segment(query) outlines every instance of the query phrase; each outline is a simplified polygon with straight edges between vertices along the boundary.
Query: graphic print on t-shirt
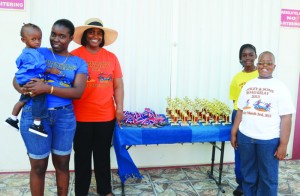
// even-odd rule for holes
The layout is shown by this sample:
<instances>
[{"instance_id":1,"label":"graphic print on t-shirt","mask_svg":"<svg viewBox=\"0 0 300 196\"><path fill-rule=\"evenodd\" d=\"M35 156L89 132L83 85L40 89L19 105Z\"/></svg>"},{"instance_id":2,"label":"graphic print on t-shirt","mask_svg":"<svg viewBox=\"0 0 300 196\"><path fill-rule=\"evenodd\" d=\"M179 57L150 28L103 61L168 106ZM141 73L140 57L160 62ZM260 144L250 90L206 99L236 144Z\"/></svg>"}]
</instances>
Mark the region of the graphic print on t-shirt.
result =
<instances>
[{"instance_id":1,"label":"graphic print on t-shirt","mask_svg":"<svg viewBox=\"0 0 300 196\"><path fill-rule=\"evenodd\" d=\"M261 99L258 99L255 103L254 101L254 105L253 103L252 105L254 109L262 112L266 112L270 111L271 105L271 103L262 102ZM249 104L250 100L248 99L245 105L245 107L243 107L243 110L251 109L252 108Z\"/></svg>"},{"instance_id":2,"label":"graphic print on t-shirt","mask_svg":"<svg viewBox=\"0 0 300 196\"><path fill-rule=\"evenodd\" d=\"M71 87L72 85L71 79L73 80L76 68L76 67L67 63L63 64L60 64L54 61L48 60L46 60L47 66L56 68L60 70L60 73L58 74L49 74L45 75L45 81L48 83L52 83L52 84L56 83L56 86L65 87ZM54 82L55 81L57 82Z\"/></svg>"},{"instance_id":3,"label":"graphic print on t-shirt","mask_svg":"<svg viewBox=\"0 0 300 196\"><path fill-rule=\"evenodd\" d=\"M89 70L86 88L107 88L113 85L113 70L114 70L110 62L96 62L92 61L87 63L89 68Z\"/></svg>"},{"instance_id":4,"label":"graphic print on t-shirt","mask_svg":"<svg viewBox=\"0 0 300 196\"><path fill-rule=\"evenodd\" d=\"M246 91L246 92L248 99L247 99L243 108L244 112L244 114L249 115L253 115L265 117L271 117L270 111L271 107L272 109L270 100L265 98L272 96L270 95L274 93L274 90L267 88L261 88L253 87L249 87Z\"/></svg>"},{"instance_id":5,"label":"graphic print on t-shirt","mask_svg":"<svg viewBox=\"0 0 300 196\"><path fill-rule=\"evenodd\" d=\"M261 99L260 99L253 104L254 108L255 109L259 111L265 112L270 111L271 105L271 103L266 103L261 101Z\"/></svg>"}]
</instances>

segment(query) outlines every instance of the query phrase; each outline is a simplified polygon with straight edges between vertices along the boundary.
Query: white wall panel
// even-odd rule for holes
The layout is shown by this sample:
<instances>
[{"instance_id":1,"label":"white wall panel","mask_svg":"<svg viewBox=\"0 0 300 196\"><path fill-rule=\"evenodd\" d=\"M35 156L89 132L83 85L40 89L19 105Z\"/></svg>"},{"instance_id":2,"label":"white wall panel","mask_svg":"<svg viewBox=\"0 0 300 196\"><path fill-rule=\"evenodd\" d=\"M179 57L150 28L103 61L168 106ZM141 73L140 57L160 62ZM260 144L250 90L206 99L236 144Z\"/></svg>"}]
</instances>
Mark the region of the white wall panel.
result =
<instances>
[{"instance_id":1,"label":"white wall panel","mask_svg":"<svg viewBox=\"0 0 300 196\"><path fill-rule=\"evenodd\" d=\"M178 36L178 64L174 65L178 69L176 82L177 96L182 97L186 95L192 98L197 96L210 99L217 98L229 104L228 94L230 81L234 74L238 72L242 68L239 62L238 55L240 46L245 43L250 43L256 46L258 54L264 50L269 50L277 54L278 49L280 2L269 0L264 1L256 0L251 1L243 0L214 0L208 1L190 0L188 1L181 1L178 10L179 15Z\"/></svg>"},{"instance_id":2,"label":"white wall panel","mask_svg":"<svg viewBox=\"0 0 300 196\"><path fill-rule=\"evenodd\" d=\"M118 56L124 73L125 95L125 110L140 111L146 107L150 107L159 113L163 113L166 103L165 99L167 96L213 98L217 98L231 105L228 96L229 85L232 77L241 69L238 58L239 47L245 43L251 43L256 46L258 53L267 50L273 51L281 66L276 69L276 74L291 86L296 101L297 84L293 81L299 77L299 58L295 57L300 48L296 46L299 41L299 29L283 29L280 35L280 1L276 0L135 0L90 0L86 1L78 0L27 0L27 9L24 13L9 11L0 11L0 22L6 30L1 33L1 65L9 67L1 75L5 97L5 101L1 101L2 119L6 118L18 97L17 93L12 89L11 80L16 69L13 64L16 57L24 46L20 41L18 36L20 25L24 22L30 22L35 23L43 29L43 46L50 47L49 38L51 26L57 19L64 18L70 19L77 26L83 24L85 20L91 17L97 17L103 20L105 26L115 29L120 33L116 43L106 48ZM210 156L201 153L202 157L198 157L192 152L202 152L203 144L199 145L187 146L176 145L169 147L159 146L159 150L148 151L148 147L138 146L131 151L132 156L137 160L138 166L156 166L186 164L195 164L209 162ZM0 161L0 171L12 171L29 170L29 165L24 146L19 135L17 137L2 126L1 143L5 146L0 153L2 157ZM234 161L231 145L226 145L226 162ZM170 157L180 149L179 148L187 149L176 159ZM289 9L299 9L295 0L287 0L294 3ZM75 43L71 43L70 50L79 47ZM115 157L112 155L112 166L116 167ZM290 47L288 46L295 38L296 42ZM283 46L278 54L279 43ZM53 169L52 164L49 164L49 169ZM10 143L18 143L11 147ZM71 160L71 169L73 169L73 164ZM146 160L151 156L151 160ZM6 101L8 96L10 100Z\"/></svg>"},{"instance_id":3,"label":"white wall panel","mask_svg":"<svg viewBox=\"0 0 300 196\"><path fill-rule=\"evenodd\" d=\"M44 33L44 43L48 43L48 37L52 23L57 19L65 17L73 21L76 26L82 24L88 17L100 17L104 22L104 26L115 28L119 33L118 41L108 48L118 56L124 73L125 95L125 110L142 111L145 107L149 107L160 113L164 112L166 96L179 97L188 96L192 98L198 97L203 98L217 98L231 105L228 96L229 84L233 75L241 69L238 59L239 47L245 43L253 43L257 48L258 53L264 50L270 50L276 54L278 49L280 2L271 0L214 0L208 1L202 0L148 1L131 0L127 1L113 0L109 1L93 0L83 3L79 0L72 0L72 9L66 9L71 1L44 1L32 0L32 21L42 26ZM73 44L73 48L78 45Z\"/></svg>"},{"instance_id":4,"label":"white wall panel","mask_svg":"<svg viewBox=\"0 0 300 196\"><path fill-rule=\"evenodd\" d=\"M80 0L66 1L60 1L56 0L44 2L44 1L32 0L32 11L31 20L42 27L45 36L43 40L45 44L49 46L48 36L50 33L50 28L54 21L60 18L68 18L77 26L83 24L85 20L91 17L97 17L103 20L104 26L113 28L119 32L119 36L116 42L107 48L117 55L121 64L124 74L125 96L125 110L138 111L142 111L145 107L149 107L158 112L163 112L165 107L165 99L170 93L170 87L169 83L170 77L171 62L172 8L172 0L164 1L143 1L133 0L125 1L113 0L109 1L91 0L84 3ZM72 4L72 9L66 9L71 2ZM77 44L72 44L71 48L77 47Z\"/></svg>"}]
</instances>

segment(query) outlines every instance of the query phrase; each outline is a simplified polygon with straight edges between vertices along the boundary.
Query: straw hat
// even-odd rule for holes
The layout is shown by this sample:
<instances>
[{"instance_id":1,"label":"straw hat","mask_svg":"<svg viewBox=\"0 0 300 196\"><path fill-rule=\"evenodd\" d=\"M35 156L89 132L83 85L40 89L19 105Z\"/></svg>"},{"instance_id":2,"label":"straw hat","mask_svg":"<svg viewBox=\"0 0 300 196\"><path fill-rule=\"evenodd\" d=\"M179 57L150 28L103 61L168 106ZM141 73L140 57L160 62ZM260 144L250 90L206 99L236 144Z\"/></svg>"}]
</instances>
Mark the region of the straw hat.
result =
<instances>
[{"instance_id":1,"label":"straw hat","mask_svg":"<svg viewBox=\"0 0 300 196\"><path fill-rule=\"evenodd\" d=\"M112 29L103 27L103 23L100 19L96 18L91 18L87 20L86 20L83 26L79 26L75 28L74 37L73 41L78 44L81 45L81 41L84 31L90 28L98 28L103 30L104 32L105 47L106 46L111 44L117 39L118 33L118 32Z\"/></svg>"}]
</instances>

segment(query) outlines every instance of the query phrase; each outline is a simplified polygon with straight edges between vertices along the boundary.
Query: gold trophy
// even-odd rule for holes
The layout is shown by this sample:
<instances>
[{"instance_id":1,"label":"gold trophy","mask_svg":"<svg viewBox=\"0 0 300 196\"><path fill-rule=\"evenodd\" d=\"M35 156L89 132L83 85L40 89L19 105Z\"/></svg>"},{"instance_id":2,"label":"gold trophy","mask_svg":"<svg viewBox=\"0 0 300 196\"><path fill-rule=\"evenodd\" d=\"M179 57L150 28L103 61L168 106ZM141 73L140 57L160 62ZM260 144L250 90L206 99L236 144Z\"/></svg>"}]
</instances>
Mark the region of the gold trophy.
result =
<instances>
[{"instance_id":1,"label":"gold trophy","mask_svg":"<svg viewBox=\"0 0 300 196\"><path fill-rule=\"evenodd\" d=\"M183 112L182 115L182 119L181 126L189 126L188 121L188 116L186 112Z\"/></svg>"},{"instance_id":2,"label":"gold trophy","mask_svg":"<svg viewBox=\"0 0 300 196\"><path fill-rule=\"evenodd\" d=\"M224 104L223 105L223 114L225 119L224 120L226 121L221 124L225 126L227 125L230 125L231 124L229 120L229 117L231 113L230 107L228 105Z\"/></svg>"},{"instance_id":3,"label":"gold trophy","mask_svg":"<svg viewBox=\"0 0 300 196\"><path fill-rule=\"evenodd\" d=\"M192 116L191 126L199 126L198 119L199 121L199 118L196 112L194 112L193 111Z\"/></svg>"},{"instance_id":4,"label":"gold trophy","mask_svg":"<svg viewBox=\"0 0 300 196\"><path fill-rule=\"evenodd\" d=\"M171 126L179 126L178 119L178 114L174 112L173 118L173 122L169 124L171 124Z\"/></svg>"},{"instance_id":5,"label":"gold trophy","mask_svg":"<svg viewBox=\"0 0 300 196\"><path fill-rule=\"evenodd\" d=\"M170 97L167 97L166 101L167 100L166 114L166 118L168 118L169 119L171 114L172 102L171 104L172 101Z\"/></svg>"},{"instance_id":6,"label":"gold trophy","mask_svg":"<svg viewBox=\"0 0 300 196\"><path fill-rule=\"evenodd\" d=\"M204 119L205 117L205 122L201 124L204 126L208 126L211 125L209 119L210 121L210 117L209 113L206 113Z\"/></svg>"},{"instance_id":7,"label":"gold trophy","mask_svg":"<svg viewBox=\"0 0 300 196\"><path fill-rule=\"evenodd\" d=\"M206 117L206 113L203 109L201 112L201 117L200 121L201 123L205 123L206 122L205 117Z\"/></svg>"},{"instance_id":8,"label":"gold trophy","mask_svg":"<svg viewBox=\"0 0 300 196\"><path fill-rule=\"evenodd\" d=\"M212 108L213 106L213 112L214 122L211 124L216 125L221 125L221 123L219 121L220 116L221 112L221 102L219 102L219 101L215 99Z\"/></svg>"}]
</instances>

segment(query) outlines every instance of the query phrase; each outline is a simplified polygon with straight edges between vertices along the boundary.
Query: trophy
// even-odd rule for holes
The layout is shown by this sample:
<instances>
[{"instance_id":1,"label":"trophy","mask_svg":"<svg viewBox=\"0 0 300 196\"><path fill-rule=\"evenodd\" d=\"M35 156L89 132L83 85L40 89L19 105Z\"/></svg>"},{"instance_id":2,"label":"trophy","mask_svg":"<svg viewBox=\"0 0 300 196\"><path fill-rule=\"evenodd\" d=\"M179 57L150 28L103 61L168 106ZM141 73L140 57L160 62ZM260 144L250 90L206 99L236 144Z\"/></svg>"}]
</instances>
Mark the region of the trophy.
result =
<instances>
[{"instance_id":1,"label":"trophy","mask_svg":"<svg viewBox=\"0 0 300 196\"><path fill-rule=\"evenodd\" d=\"M192 118L191 122L191 126L199 126L198 119L199 121L199 118L196 112L193 112L192 115L191 120Z\"/></svg>"},{"instance_id":2,"label":"trophy","mask_svg":"<svg viewBox=\"0 0 300 196\"><path fill-rule=\"evenodd\" d=\"M206 113L204 117L205 121L205 122L201 124L204 126L209 126L210 124L210 122L209 119L210 121L210 117L209 113Z\"/></svg>"},{"instance_id":3,"label":"trophy","mask_svg":"<svg viewBox=\"0 0 300 196\"><path fill-rule=\"evenodd\" d=\"M199 111L198 115L200 119L201 124L202 123L205 123L206 111L206 100L204 99L196 99L196 101L198 105L199 108L201 108Z\"/></svg>"},{"instance_id":4,"label":"trophy","mask_svg":"<svg viewBox=\"0 0 300 196\"><path fill-rule=\"evenodd\" d=\"M206 114L205 110L202 110L200 114L200 121L201 123L205 123L205 120Z\"/></svg>"},{"instance_id":5,"label":"trophy","mask_svg":"<svg viewBox=\"0 0 300 196\"><path fill-rule=\"evenodd\" d=\"M173 122L170 123L172 127L173 126L179 126L178 119L178 114L174 112L173 115Z\"/></svg>"},{"instance_id":6,"label":"trophy","mask_svg":"<svg viewBox=\"0 0 300 196\"><path fill-rule=\"evenodd\" d=\"M229 121L229 117L231 113L231 111L228 105L224 104L223 105L223 114L225 122L222 122L222 125L226 126L224 125L230 125L231 123Z\"/></svg>"},{"instance_id":7,"label":"trophy","mask_svg":"<svg viewBox=\"0 0 300 196\"><path fill-rule=\"evenodd\" d=\"M211 124L216 125L220 125L221 123L219 122L220 118L221 110L221 102L219 102L219 101L215 99L213 104L212 106L213 112L214 122Z\"/></svg>"},{"instance_id":8,"label":"trophy","mask_svg":"<svg viewBox=\"0 0 300 196\"><path fill-rule=\"evenodd\" d=\"M188 114L185 112L183 112L182 115L182 119L181 126L189 126L188 121Z\"/></svg>"},{"instance_id":9,"label":"trophy","mask_svg":"<svg viewBox=\"0 0 300 196\"><path fill-rule=\"evenodd\" d=\"M169 118L171 114L172 106L172 101L170 97L167 97L167 102L166 113L166 117Z\"/></svg>"}]
</instances>

